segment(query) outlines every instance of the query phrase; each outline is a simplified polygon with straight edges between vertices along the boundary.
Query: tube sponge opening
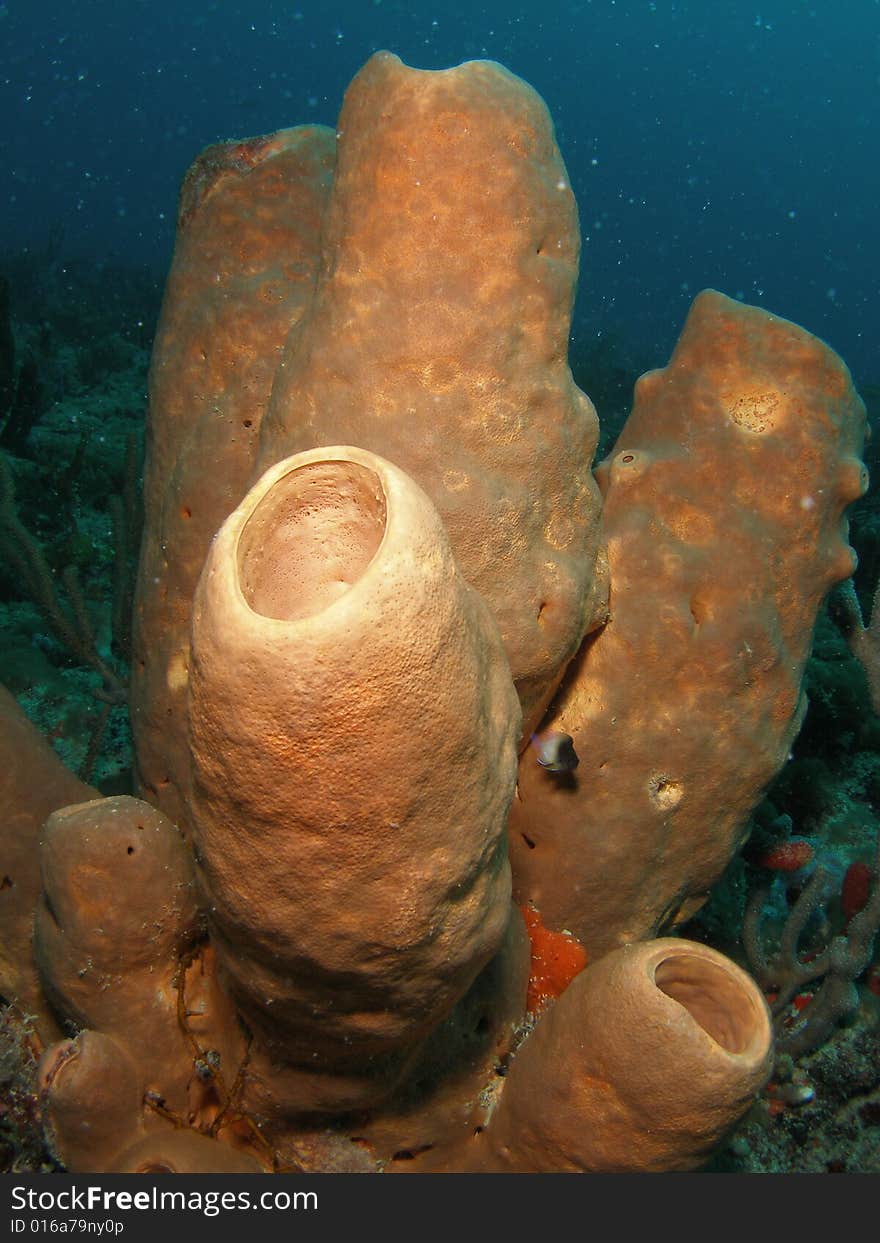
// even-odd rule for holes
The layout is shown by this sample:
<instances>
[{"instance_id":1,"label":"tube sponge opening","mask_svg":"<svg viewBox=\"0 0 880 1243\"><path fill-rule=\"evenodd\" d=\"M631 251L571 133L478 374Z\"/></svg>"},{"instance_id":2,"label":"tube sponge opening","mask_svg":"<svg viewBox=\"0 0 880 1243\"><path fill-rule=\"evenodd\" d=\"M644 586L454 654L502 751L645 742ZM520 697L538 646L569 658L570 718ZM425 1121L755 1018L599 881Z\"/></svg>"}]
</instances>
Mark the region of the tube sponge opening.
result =
<instances>
[{"instance_id":1,"label":"tube sponge opening","mask_svg":"<svg viewBox=\"0 0 880 1243\"><path fill-rule=\"evenodd\" d=\"M237 555L240 586L247 603L254 612L276 620L295 620L321 612L349 589L362 575L382 543L386 522L386 503L381 483L376 473L354 462L316 462L291 471L283 486L269 490L248 519L239 537Z\"/></svg>"},{"instance_id":2,"label":"tube sponge opening","mask_svg":"<svg viewBox=\"0 0 880 1243\"><path fill-rule=\"evenodd\" d=\"M766 1023L765 1015L752 993L744 990L740 979L732 976L722 965L684 953L678 953L658 963L654 973L654 983L664 994L687 1010L699 1026L727 1053L738 1056L751 1050L764 1039Z\"/></svg>"}]
</instances>

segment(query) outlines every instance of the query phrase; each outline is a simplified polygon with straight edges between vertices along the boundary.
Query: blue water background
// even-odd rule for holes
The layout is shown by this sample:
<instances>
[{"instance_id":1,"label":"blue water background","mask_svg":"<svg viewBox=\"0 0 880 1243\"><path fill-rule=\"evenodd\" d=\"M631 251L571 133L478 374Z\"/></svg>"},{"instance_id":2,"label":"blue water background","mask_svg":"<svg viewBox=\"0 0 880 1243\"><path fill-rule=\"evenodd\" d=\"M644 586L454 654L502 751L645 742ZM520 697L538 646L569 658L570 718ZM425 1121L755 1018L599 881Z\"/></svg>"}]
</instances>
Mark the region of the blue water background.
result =
<instances>
[{"instance_id":1,"label":"blue water background","mask_svg":"<svg viewBox=\"0 0 880 1243\"><path fill-rule=\"evenodd\" d=\"M159 0L8 0L0 8L0 254L28 245L96 259L147 261L163 272L170 258L177 189L187 165L206 144L312 121L334 124L346 84L373 51L387 47L417 67L442 68L476 56L497 59L528 80L547 100L579 203L584 245L574 336L618 331L655 365L665 361L692 296L707 284L793 318L838 348L861 382L880 380L878 351L880 244L880 3L876 1L606 0L413 3L397 0L184 3Z\"/></svg>"}]
</instances>

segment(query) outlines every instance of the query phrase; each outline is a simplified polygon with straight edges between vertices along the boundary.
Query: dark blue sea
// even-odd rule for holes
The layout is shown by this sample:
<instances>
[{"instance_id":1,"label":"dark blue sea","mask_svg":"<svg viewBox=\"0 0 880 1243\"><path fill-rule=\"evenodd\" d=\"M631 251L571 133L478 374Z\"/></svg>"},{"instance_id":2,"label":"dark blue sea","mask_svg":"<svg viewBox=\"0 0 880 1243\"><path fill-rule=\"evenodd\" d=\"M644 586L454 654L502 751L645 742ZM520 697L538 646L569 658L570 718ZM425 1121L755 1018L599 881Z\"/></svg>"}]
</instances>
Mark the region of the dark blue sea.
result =
<instances>
[{"instance_id":1,"label":"dark blue sea","mask_svg":"<svg viewBox=\"0 0 880 1243\"><path fill-rule=\"evenodd\" d=\"M803 0L580 0L576 2L367 0L336 2L113 0L8 0L0 6L0 247L38 246L60 229L66 254L143 259L163 270L171 254L176 193L184 171L199 150L218 139L239 138L313 120L334 125L346 84L373 51L387 47L416 68L442 68L473 58L495 58L535 86L549 106L580 207L584 247L575 334L614 330L659 362L666 358L693 294L708 285L794 319L835 346L858 378L877 377L880 166L877 131L880 76L880 5L874 0Z\"/></svg>"}]
</instances>

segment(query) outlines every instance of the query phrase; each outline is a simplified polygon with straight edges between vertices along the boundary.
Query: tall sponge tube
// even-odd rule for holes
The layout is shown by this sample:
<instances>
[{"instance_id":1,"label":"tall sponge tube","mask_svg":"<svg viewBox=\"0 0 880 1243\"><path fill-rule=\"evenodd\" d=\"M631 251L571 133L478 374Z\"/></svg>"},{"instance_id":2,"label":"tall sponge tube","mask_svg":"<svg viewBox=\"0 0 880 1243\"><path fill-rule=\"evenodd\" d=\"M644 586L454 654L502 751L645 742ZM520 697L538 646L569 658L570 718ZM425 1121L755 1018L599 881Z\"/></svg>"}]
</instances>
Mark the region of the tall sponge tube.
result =
<instances>
[{"instance_id":1,"label":"tall sponge tube","mask_svg":"<svg viewBox=\"0 0 880 1243\"><path fill-rule=\"evenodd\" d=\"M497 625L457 569L440 518L425 494L404 473L376 455L348 446L314 450L286 459L266 472L218 532L201 575L194 611L189 709L192 773L189 801L200 877L208 901L212 938L236 1001L262 1046L277 1061L327 1075L369 1073L370 1060L405 1055L451 1010L501 944L509 914L510 886L504 824L514 789L520 710Z\"/></svg>"},{"instance_id":2,"label":"tall sponge tube","mask_svg":"<svg viewBox=\"0 0 880 1243\"><path fill-rule=\"evenodd\" d=\"M868 488L861 458L866 412L844 364L828 346L791 322L708 289L696 298L669 365L638 380L634 406L611 456L598 467L612 586L610 620L573 661L544 727L571 735L581 765L565 782L555 780L528 754L521 763L518 798L511 813L511 857L517 901L534 903L548 929L572 931L594 959L617 945L666 931L692 917L747 836L750 813L787 758L807 707L803 681L819 607L831 586L852 574L856 556L847 541L846 507Z\"/></svg>"},{"instance_id":3,"label":"tall sponge tube","mask_svg":"<svg viewBox=\"0 0 880 1243\"><path fill-rule=\"evenodd\" d=\"M600 497L590 469L599 431L594 406L572 381L567 352L580 246L577 208L545 103L526 83L493 61L472 61L441 71L414 69L389 52L377 52L351 82L339 117L336 172L324 215L314 297L287 337L260 436L259 470L290 454L330 443L353 443L392 460L424 489L441 514L460 570L486 601L499 625L524 713L526 739L536 726L579 643L606 617L608 584L600 537Z\"/></svg>"}]
</instances>

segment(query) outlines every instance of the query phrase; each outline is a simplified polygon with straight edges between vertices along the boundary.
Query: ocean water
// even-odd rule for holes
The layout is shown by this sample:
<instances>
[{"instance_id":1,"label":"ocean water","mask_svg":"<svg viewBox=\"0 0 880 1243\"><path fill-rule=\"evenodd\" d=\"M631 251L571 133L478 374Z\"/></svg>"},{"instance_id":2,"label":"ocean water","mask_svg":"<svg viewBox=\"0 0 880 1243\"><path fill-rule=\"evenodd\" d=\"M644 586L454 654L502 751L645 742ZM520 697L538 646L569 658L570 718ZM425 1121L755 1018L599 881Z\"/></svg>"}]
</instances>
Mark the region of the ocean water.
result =
<instances>
[{"instance_id":1,"label":"ocean water","mask_svg":"<svg viewBox=\"0 0 880 1243\"><path fill-rule=\"evenodd\" d=\"M877 346L879 234L874 224L880 186L876 141L880 10L875 0L745 3L741 0L579 0L571 3L357 0L347 3L164 3L160 0L7 0L0 8L0 103L3 119L0 185L4 245L38 244L59 227L72 254L142 258L162 270L171 256L176 188L193 155L209 143L311 121L334 125L346 84L373 51L386 47L415 67L437 69L475 58L494 58L531 83L548 102L580 207L585 243L575 333L618 329L659 359L666 358L693 293L709 285L797 320L833 344L859 378L868 377Z\"/></svg>"}]
</instances>

